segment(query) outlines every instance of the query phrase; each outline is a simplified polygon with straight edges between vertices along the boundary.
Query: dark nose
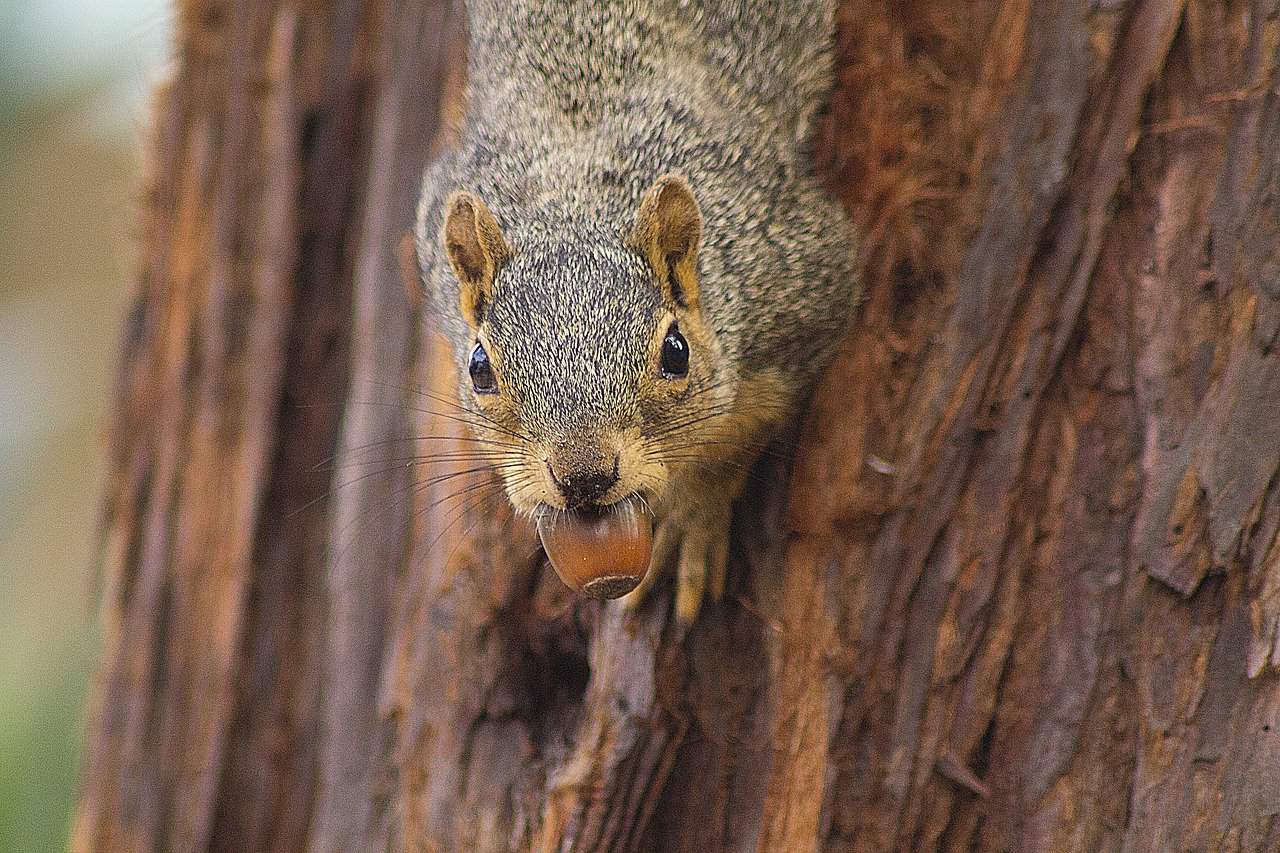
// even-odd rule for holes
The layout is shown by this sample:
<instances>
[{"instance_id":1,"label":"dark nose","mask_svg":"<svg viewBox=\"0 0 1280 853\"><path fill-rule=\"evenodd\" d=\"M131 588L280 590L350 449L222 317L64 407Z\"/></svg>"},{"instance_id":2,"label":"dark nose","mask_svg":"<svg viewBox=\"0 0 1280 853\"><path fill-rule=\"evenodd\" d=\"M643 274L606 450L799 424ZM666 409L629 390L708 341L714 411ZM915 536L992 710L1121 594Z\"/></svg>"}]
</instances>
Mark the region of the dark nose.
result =
<instances>
[{"instance_id":1,"label":"dark nose","mask_svg":"<svg viewBox=\"0 0 1280 853\"><path fill-rule=\"evenodd\" d=\"M594 503L604 496L618 480L618 459L614 457L612 469L607 471L595 470L572 470L559 477L554 467L547 465L553 480L570 508L576 508Z\"/></svg>"}]
</instances>

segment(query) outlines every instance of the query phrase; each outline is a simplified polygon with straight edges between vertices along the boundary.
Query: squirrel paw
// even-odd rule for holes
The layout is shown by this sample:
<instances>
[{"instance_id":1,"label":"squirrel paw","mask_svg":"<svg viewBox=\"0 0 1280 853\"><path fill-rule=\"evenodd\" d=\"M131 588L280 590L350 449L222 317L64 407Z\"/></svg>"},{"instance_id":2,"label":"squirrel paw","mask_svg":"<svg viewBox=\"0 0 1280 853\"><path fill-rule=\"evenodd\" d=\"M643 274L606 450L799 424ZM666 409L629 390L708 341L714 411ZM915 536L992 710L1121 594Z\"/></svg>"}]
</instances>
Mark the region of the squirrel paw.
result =
<instances>
[{"instance_id":1,"label":"squirrel paw","mask_svg":"<svg viewBox=\"0 0 1280 853\"><path fill-rule=\"evenodd\" d=\"M727 511L723 517L712 520L701 518L695 519L670 516L659 523L655 536L650 568L641 584L625 598L625 604L632 612L642 605L674 559L676 570L676 613L678 621L686 627L696 619L705 595L714 602L719 600L724 589L730 530L729 515Z\"/></svg>"}]
</instances>

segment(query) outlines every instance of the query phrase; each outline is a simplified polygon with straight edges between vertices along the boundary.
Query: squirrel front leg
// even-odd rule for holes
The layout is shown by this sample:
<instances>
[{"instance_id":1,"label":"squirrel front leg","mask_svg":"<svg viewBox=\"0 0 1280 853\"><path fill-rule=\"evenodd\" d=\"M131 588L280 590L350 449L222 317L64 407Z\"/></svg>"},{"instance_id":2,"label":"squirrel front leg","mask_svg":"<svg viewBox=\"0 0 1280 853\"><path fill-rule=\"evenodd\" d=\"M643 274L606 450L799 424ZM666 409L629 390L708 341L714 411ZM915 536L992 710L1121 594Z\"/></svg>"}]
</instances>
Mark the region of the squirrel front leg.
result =
<instances>
[{"instance_id":1,"label":"squirrel front leg","mask_svg":"<svg viewBox=\"0 0 1280 853\"><path fill-rule=\"evenodd\" d=\"M679 622L686 627L695 620L705 595L718 602L724 591L733 505L742 492L752 465L794 403L792 384L784 374L773 370L756 373L742 380L737 397L738 405L713 433L708 446L729 452L691 464L680 474L656 531L650 567L640 585L624 599L627 607L633 611L639 608L673 562L676 568L676 611Z\"/></svg>"},{"instance_id":2,"label":"squirrel front leg","mask_svg":"<svg viewBox=\"0 0 1280 853\"><path fill-rule=\"evenodd\" d=\"M626 599L627 608L634 610L643 604L654 587L673 563L676 570L676 616L682 625L687 626L694 621L705 597L717 602L723 594L729 545L733 503L741 492L746 478L746 467L726 464L710 476L703 469L694 473L698 488L673 502L657 526L650 569L643 581Z\"/></svg>"}]
</instances>

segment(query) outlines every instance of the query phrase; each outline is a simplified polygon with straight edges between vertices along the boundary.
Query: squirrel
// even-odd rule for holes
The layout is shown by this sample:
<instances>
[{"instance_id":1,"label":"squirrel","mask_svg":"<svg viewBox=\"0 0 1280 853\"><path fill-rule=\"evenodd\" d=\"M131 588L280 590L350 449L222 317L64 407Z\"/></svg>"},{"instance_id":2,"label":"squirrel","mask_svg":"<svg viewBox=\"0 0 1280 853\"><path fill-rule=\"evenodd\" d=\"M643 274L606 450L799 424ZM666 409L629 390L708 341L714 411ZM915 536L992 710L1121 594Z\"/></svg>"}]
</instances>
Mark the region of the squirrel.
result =
<instances>
[{"instance_id":1,"label":"squirrel","mask_svg":"<svg viewBox=\"0 0 1280 853\"><path fill-rule=\"evenodd\" d=\"M705 597L717 601L724 589L732 507L757 456L802 403L847 329L861 290L853 222L812 173L811 130L833 80L834 0L470 0L466 117L454 146L426 169L415 232L420 272L459 369L458 399L517 512L536 519L552 564L560 567L543 521L594 517L620 510L655 525L629 602L639 605L670 563L676 568L675 610L684 626L695 620ZM601 598L632 591L637 577L600 585Z\"/></svg>"}]
</instances>

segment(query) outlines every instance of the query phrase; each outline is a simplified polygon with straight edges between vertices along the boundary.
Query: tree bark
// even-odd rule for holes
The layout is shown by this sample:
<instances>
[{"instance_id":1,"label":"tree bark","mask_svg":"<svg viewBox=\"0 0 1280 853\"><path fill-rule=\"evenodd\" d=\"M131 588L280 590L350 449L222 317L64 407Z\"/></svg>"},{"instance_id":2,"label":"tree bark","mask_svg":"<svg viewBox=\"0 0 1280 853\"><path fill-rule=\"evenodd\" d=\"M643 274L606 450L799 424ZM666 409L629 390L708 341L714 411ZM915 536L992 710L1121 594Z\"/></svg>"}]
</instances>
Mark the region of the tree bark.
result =
<instances>
[{"instance_id":1,"label":"tree bark","mask_svg":"<svg viewBox=\"0 0 1280 853\"><path fill-rule=\"evenodd\" d=\"M102 534L104 639L73 846L77 850L1280 851L1280 2L843 0L835 88L818 140L819 165L864 232L867 294L857 325L794 428L760 463L736 512L728 594L684 635L672 622L669 584L636 616L570 595L486 474L444 461L459 432L447 409L454 369L403 272L420 172L457 118L465 43L462 13L448 2L199 0L179 9L175 74L157 95L142 216L140 290L125 331Z\"/></svg>"}]
</instances>

